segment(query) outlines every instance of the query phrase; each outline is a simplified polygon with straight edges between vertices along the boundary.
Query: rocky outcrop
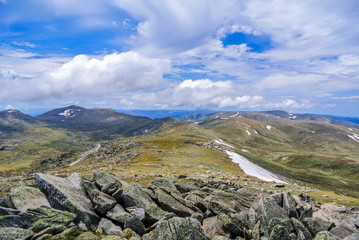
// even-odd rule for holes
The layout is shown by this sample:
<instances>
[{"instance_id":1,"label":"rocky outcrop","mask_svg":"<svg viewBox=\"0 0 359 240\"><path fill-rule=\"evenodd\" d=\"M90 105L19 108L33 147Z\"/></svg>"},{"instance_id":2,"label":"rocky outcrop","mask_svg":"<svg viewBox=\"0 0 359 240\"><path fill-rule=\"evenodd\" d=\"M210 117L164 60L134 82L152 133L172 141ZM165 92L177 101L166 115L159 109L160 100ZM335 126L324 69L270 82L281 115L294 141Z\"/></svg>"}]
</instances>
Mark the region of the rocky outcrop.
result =
<instances>
[{"instance_id":1,"label":"rocky outcrop","mask_svg":"<svg viewBox=\"0 0 359 240\"><path fill-rule=\"evenodd\" d=\"M318 210L313 206L320 206L308 197L302 195L296 196L280 190L274 192L244 187L228 181L198 180L183 178L175 182L167 178L156 178L146 187L133 183L129 184L111 174L95 170L92 177L85 177L78 174L73 174L66 178L62 178L43 174L35 174L35 182L41 191L35 188L21 187L12 191L11 195L0 197L0 239L83 239L114 240L118 239L145 240L173 240L192 239L197 240L214 239L218 240L233 239L259 239L263 240L286 239L301 239L305 240L318 239L357 239L359 232L358 220L359 216L355 209L325 204ZM31 205L23 199L27 192L35 199L40 199L38 203Z\"/></svg>"},{"instance_id":2,"label":"rocky outcrop","mask_svg":"<svg viewBox=\"0 0 359 240\"><path fill-rule=\"evenodd\" d=\"M49 175L38 173L40 174L35 174L35 182L38 187L46 196L50 204L53 208L66 210L75 213L78 221L83 221L89 229L96 230L98 224L100 219L97 214L93 210L93 206L90 199L87 196L84 189L81 186L81 181L78 176L73 175L68 178L61 178Z\"/></svg>"}]
</instances>

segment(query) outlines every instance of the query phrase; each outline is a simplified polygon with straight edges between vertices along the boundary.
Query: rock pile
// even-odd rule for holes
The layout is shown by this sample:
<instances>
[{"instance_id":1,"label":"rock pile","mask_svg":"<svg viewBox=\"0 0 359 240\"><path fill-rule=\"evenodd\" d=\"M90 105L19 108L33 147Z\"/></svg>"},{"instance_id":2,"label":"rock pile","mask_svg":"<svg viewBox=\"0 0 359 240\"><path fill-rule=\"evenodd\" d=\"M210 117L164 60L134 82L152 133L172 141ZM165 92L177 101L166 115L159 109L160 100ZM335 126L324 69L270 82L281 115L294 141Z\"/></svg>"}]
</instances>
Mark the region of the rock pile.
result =
<instances>
[{"instance_id":1,"label":"rock pile","mask_svg":"<svg viewBox=\"0 0 359 240\"><path fill-rule=\"evenodd\" d=\"M188 180L180 182L174 182L166 178L156 178L146 187L133 183L127 183L111 174L99 171L94 171L91 179L75 173L66 178L62 178L44 174L35 174L35 181L37 188L29 187L21 187L12 190L10 194L0 198L0 239L30 239L45 240L75 239L114 240L118 239L145 240L198 240L215 239L219 240L230 239L301 239L305 240L318 239L344 239L348 240L359 239L359 213L347 208L326 204L313 213L315 202L305 196L296 196L284 191L269 192L240 186L232 182L220 181Z\"/></svg>"}]
</instances>

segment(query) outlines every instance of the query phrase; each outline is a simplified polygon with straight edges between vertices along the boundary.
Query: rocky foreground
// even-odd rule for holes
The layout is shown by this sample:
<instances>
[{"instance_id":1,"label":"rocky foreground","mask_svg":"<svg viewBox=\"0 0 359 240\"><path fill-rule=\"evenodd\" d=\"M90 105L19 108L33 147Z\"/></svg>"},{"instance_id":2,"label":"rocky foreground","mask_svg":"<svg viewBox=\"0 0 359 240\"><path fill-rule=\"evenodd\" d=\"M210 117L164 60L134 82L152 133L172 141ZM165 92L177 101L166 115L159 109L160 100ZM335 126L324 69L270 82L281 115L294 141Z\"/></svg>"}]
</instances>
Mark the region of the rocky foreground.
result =
<instances>
[{"instance_id":1,"label":"rocky foreground","mask_svg":"<svg viewBox=\"0 0 359 240\"><path fill-rule=\"evenodd\" d=\"M10 194L0 198L0 239L35 239L39 240L50 239L90 239L116 240L120 239L142 240L157 239L162 240L243 239L301 239L343 239L350 240L359 239L359 209L341 207L330 204L320 205L304 195L294 196L290 192L280 191L271 192L240 186L232 182L200 180L180 180L175 182L166 178L156 178L146 187L133 183L127 183L111 174L95 170L91 179L75 173L66 178L43 174L35 174L35 183L37 187L24 186L12 190Z\"/></svg>"}]
</instances>

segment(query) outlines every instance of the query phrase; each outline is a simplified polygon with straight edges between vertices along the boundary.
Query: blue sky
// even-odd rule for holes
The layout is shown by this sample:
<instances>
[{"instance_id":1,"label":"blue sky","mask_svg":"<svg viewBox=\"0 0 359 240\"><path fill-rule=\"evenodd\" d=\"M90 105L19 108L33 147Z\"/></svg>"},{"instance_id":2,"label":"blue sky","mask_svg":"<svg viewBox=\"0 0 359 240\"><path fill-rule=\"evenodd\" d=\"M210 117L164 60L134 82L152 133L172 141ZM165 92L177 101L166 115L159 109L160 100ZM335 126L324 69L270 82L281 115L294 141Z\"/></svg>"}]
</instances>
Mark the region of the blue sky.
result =
<instances>
[{"instance_id":1,"label":"blue sky","mask_svg":"<svg viewBox=\"0 0 359 240\"><path fill-rule=\"evenodd\" d=\"M224 1L206 0L152 0L4 0L0 0L0 109L46 109L74 104L89 107L110 107L118 109L194 109L253 110L281 109L293 112L308 112L359 117L359 27L359 2L348 0L342 2L327 0L312 1L228 0Z\"/></svg>"}]
</instances>

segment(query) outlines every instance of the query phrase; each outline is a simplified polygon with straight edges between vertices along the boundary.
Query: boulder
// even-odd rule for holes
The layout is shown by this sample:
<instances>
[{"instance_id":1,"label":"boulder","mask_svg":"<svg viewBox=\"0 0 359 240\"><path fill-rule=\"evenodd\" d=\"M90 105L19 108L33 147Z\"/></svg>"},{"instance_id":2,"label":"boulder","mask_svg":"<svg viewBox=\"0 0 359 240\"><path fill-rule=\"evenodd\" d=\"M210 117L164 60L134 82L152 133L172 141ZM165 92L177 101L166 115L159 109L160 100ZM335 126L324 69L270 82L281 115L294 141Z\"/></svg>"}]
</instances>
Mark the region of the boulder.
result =
<instances>
[{"instance_id":1,"label":"boulder","mask_svg":"<svg viewBox=\"0 0 359 240\"><path fill-rule=\"evenodd\" d=\"M176 199L172 196L167 193L163 190L159 188L158 188L156 189L155 190L155 194L158 200L158 202L161 208L165 210L170 212L174 212L177 216L184 217L188 217L195 213L195 212L180 202Z\"/></svg>"},{"instance_id":2,"label":"boulder","mask_svg":"<svg viewBox=\"0 0 359 240\"><path fill-rule=\"evenodd\" d=\"M24 240L28 239L34 235L34 233L30 230L20 228L10 227L1 227L0 230L0 239L7 240Z\"/></svg>"},{"instance_id":3,"label":"boulder","mask_svg":"<svg viewBox=\"0 0 359 240\"><path fill-rule=\"evenodd\" d=\"M147 186L151 189L154 190L157 188L163 189L167 191L168 192L173 192L179 195L180 195L180 193L177 189L175 185L170 179L166 178L156 178Z\"/></svg>"},{"instance_id":4,"label":"boulder","mask_svg":"<svg viewBox=\"0 0 359 240\"><path fill-rule=\"evenodd\" d=\"M115 207L114 207L106 213L106 217L107 217L119 223L124 224L126 219L128 219L132 218L132 215L130 213L126 212L124 208L119 204L116 204Z\"/></svg>"},{"instance_id":5,"label":"boulder","mask_svg":"<svg viewBox=\"0 0 359 240\"><path fill-rule=\"evenodd\" d=\"M261 197L258 203L258 207L257 211L259 214L259 215L263 217L267 225L268 225L271 219L275 217L278 218L286 218L287 215L285 211L279 206L275 203L275 201L269 198Z\"/></svg>"},{"instance_id":6,"label":"boulder","mask_svg":"<svg viewBox=\"0 0 359 240\"><path fill-rule=\"evenodd\" d=\"M144 225L138 218L132 217L127 219L126 218L124 225L125 228L129 228L133 230L138 234L141 236L146 233L146 229Z\"/></svg>"},{"instance_id":7,"label":"boulder","mask_svg":"<svg viewBox=\"0 0 359 240\"><path fill-rule=\"evenodd\" d=\"M359 233L353 233L353 234L344 238L344 240L358 240L359 238Z\"/></svg>"},{"instance_id":8,"label":"boulder","mask_svg":"<svg viewBox=\"0 0 359 240\"><path fill-rule=\"evenodd\" d=\"M25 211L28 209L33 208L37 208L43 206L51 207L45 196L38 188L22 186L14 189L13 188L10 194L12 202L15 208L21 211Z\"/></svg>"},{"instance_id":9,"label":"boulder","mask_svg":"<svg viewBox=\"0 0 359 240\"><path fill-rule=\"evenodd\" d=\"M290 219L294 229L297 235L299 235L299 232L303 233L303 234L305 238L305 239L309 239L309 240L313 238L311 234L308 229L304 226L302 222L301 223L298 219L294 218L292 218Z\"/></svg>"},{"instance_id":10,"label":"boulder","mask_svg":"<svg viewBox=\"0 0 359 240\"><path fill-rule=\"evenodd\" d=\"M284 210L289 218L293 217L298 218L298 215L296 209L296 202L290 192L284 192L283 194L282 192L283 198L283 204L282 206Z\"/></svg>"},{"instance_id":11,"label":"boulder","mask_svg":"<svg viewBox=\"0 0 359 240\"><path fill-rule=\"evenodd\" d=\"M126 208L126 211L130 213L133 216L137 218L142 221L145 220L145 210L143 208L133 207L128 207L130 208Z\"/></svg>"},{"instance_id":12,"label":"boulder","mask_svg":"<svg viewBox=\"0 0 359 240\"><path fill-rule=\"evenodd\" d=\"M14 207L12 200L11 202L11 198L10 195L6 194L6 195L0 197L0 205L1 207L10 208L15 208L15 205Z\"/></svg>"},{"instance_id":13,"label":"boulder","mask_svg":"<svg viewBox=\"0 0 359 240\"><path fill-rule=\"evenodd\" d=\"M122 185L120 181L113 175L109 173L103 172L98 170L94 170L96 171L93 171L93 180L101 191L109 195L111 195L115 193L117 191L121 189L122 192Z\"/></svg>"},{"instance_id":14,"label":"boulder","mask_svg":"<svg viewBox=\"0 0 359 240\"><path fill-rule=\"evenodd\" d=\"M339 238L344 238L353 234L354 233L356 233L353 230L344 226L339 226L332 228L329 232L334 235L338 237Z\"/></svg>"},{"instance_id":15,"label":"boulder","mask_svg":"<svg viewBox=\"0 0 359 240\"><path fill-rule=\"evenodd\" d=\"M125 208L132 207L136 206L137 207L145 209L146 215L146 219L150 224L155 222L162 218L165 214L166 212L159 207L152 199L142 188L139 184L131 183L127 190L122 194L122 200Z\"/></svg>"},{"instance_id":16,"label":"boulder","mask_svg":"<svg viewBox=\"0 0 359 240\"><path fill-rule=\"evenodd\" d=\"M158 223L156 227L150 234L152 240L162 239L171 240L210 240L210 237L206 235L202 227L199 222L195 219L191 218L183 218L175 217L168 220L162 220Z\"/></svg>"},{"instance_id":17,"label":"boulder","mask_svg":"<svg viewBox=\"0 0 359 240\"><path fill-rule=\"evenodd\" d=\"M204 213L207 211L207 208L204 202L204 199L198 195L194 193L189 193L185 198L185 200L190 202L195 206L198 208Z\"/></svg>"},{"instance_id":18,"label":"boulder","mask_svg":"<svg viewBox=\"0 0 359 240\"><path fill-rule=\"evenodd\" d=\"M281 225L276 225L272 230L269 237L269 240L291 240L290 232L289 232L287 228Z\"/></svg>"},{"instance_id":19,"label":"boulder","mask_svg":"<svg viewBox=\"0 0 359 240\"><path fill-rule=\"evenodd\" d=\"M45 236L51 235L52 236L62 232L66 229L66 227L62 225L56 225L48 227L37 233L32 237L32 240L38 239L40 238L44 238L44 236Z\"/></svg>"},{"instance_id":20,"label":"boulder","mask_svg":"<svg viewBox=\"0 0 359 240\"><path fill-rule=\"evenodd\" d=\"M9 215L1 216L0 214L0 227L11 227L24 228L28 228L32 225L35 220L34 217L25 212L21 212L17 215Z\"/></svg>"},{"instance_id":21,"label":"boulder","mask_svg":"<svg viewBox=\"0 0 359 240\"><path fill-rule=\"evenodd\" d=\"M83 185L88 195L95 206L95 210L101 214L105 214L105 213L116 205L116 200L112 197L107 194L102 192L98 190L94 184L88 181L84 181Z\"/></svg>"},{"instance_id":22,"label":"boulder","mask_svg":"<svg viewBox=\"0 0 359 240\"><path fill-rule=\"evenodd\" d=\"M65 239L67 240L74 239L78 236L82 234L82 232L77 226L73 226L69 228L63 231L63 232L56 235L52 237L52 239L57 240L61 240Z\"/></svg>"},{"instance_id":23,"label":"boulder","mask_svg":"<svg viewBox=\"0 0 359 240\"><path fill-rule=\"evenodd\" d=\"M303 225L307 228L310 233L311 233L312 237L315 237L318 232L325 230L328 228L324 229L319 222L312 218L303 218L302 221Z\"/></svg>"},{"instance_id":24,"label":"boulder","mask_svg":"<svg viewBox=\"0 0 359 240\"><path fill-rule=\"evenodd\" d=\"M313 240L339 240L339 238L327 231L322 231L318 233L317 234Z\"/></svg>"},{"instance_id":25,"label":"boulder","mask_svg":"<svg viewBox=\"0 0 359 240\"><path fill-rule=\"evenodd\" d=\"M222 236L229 237L230 235L229 231L226 229L224 227L222 222L218 220L217 216L213 217L207 218L203 220L203 228L206 234L212 238L216 237L217 236Z\"/></svg>"},{"instance_id":26,"label":"boulder","mask_svg":"<svg viewBox=\"0 0 359 240\"><path fill-rule=\"evenodd\" d=\"M177 183L174 183L176 187L177 190L182 194L188 193L188 192L196 190L199 190L199 187L191 183L179 182L175 182Z\"/></svg>"},{"instance_id":27,"label":"boulder","mask_svg":"<svg viewBox=\"0 0 359 240\"><path fill-rule=\"evenodd\" d=\"M93 210L91 201L86 197L85 190L81 186L81 180L78 174L73 174L68 178L61 178L45 174L37 173L35 176L35 182L39 188L46 196L51 206L58 209L65 210L75 213L77 216L77 221L81 221L86 224L87 227L95 231L97 228L98 223L100 219L97 215Z\"/></svg>"},{"instance_id":28,"label":"boulder","mask_svg":"<svg viewBox=\"0 0 359 240\"><path fill-rule=\"evenodd\" d=\"M102 218L98 226L98 229L95 231L102 234L104 233L108 235L113 235L124 236L124 234L121 228L109 220L105 218Z\"/></svg>"},{"instance_id":29,"label":"boulder","mask_svg":"<svg viewBox=\"0 0 359 240\"><path fill-rule=\"evenodd\" d=\"M277 218L275 217L271 219L269 223L268 228L269 233L271 233L275 226L280 225L286 228L289 234L294 231L292 224L290 220L291 219L285 218Z\"/></svg>"},{"instance_id":30,"label":"boulder","mask_svg":"<svg viewBox=\"0 0 359 240\"><path fill-rule=\"evenodd\" d=\"M228 215L224 213L220 213L217 217L219 221L223 224L223 226L227 229L232 233L237 236L241 236L242 237L244 236L243 227L236 221L231 217Z\"/></svg>"},{"instance_id":31,"label":"boulder","mask_svg":"<svg viewBox=\"0 0 359 240\"><path fill-rule=\"evenodd\" d=\"M76 240L100 240L100 238L93 233L89 231L82 233L81 235L76 238Z\"/></svg>"},{"instance_id":32,"label":"boulder","mask_svg":"<svg viewBox=\"0 0 359 240\"><path fill-rule=\"evenodd\" d=\"M76 217L76 214L66 211L62 211L46 207L41 207L41 208L29 210L28 213L34 216L36 216L37 220L32 225L31 229L35 232L39 232L49 227L53 227L62 226L67 227L71 224L70 223L74 221Z\"/></svg>"}]
</instances>

